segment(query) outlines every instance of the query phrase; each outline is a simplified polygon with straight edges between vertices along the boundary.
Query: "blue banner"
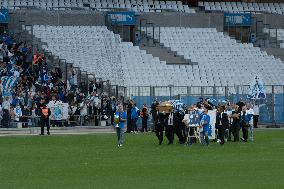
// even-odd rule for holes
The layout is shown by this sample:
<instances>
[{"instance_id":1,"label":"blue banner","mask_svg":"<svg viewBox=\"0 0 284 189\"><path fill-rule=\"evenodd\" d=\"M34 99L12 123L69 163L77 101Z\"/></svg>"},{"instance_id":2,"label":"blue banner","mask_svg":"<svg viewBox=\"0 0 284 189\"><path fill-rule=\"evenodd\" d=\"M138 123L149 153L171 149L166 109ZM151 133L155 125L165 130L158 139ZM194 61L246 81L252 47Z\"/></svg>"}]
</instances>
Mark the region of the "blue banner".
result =
<instances>
[{"instance_id":1,"label":"blue banner","mask_svg":"<svg viewBox=\"0 0 284 189\"><path fill-rule=\"evenodd\" d=\"M107 13L108 19L112 25L135 25L136 23L135 12L109 12Z\"/></svg>"},{"instance_id":2,"label":"blue banner","mask_svg":"<svg viewBox=\"0 0 284 189\"><path fill-rule=\"evenodd\" d=\"M8 23L9 13L7 9L0 9L0 23Z\"/></svg>"},{"instance_id":3,"label":"blue banner","mask_svg":"<svg viewBox=\"0 0 284 189\"><path fill-rule=\"evenodd\" d=\"M252 23L251 14L249 13L225 13L224 16L224 26L250 26L252 24L251 21Z\"/></svg>"}]
</instances>

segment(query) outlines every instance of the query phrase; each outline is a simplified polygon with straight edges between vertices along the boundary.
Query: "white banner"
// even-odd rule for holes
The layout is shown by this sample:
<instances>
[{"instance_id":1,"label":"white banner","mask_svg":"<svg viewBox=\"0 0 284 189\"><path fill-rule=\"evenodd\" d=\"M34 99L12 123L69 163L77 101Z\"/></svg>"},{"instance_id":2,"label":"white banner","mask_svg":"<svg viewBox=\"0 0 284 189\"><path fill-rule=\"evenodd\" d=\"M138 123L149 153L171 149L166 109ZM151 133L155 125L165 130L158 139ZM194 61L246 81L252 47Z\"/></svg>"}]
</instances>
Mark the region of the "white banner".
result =
<instances>
[{"instance_id":1,"label":"white banner","mask_svg":"<svg viewBox=\"0 0 284 189\"><path fill-rule=\"evenodd\" d=\"M215 139L216 137L215 129L216 117L216 109L212 110L209 110L208 113L209 117L210 115L210 124L209 129L210 127L209 134L209 139Z\"/></svg>"},{"instance_id":2,"label":"white banner","mask_svg":"<svg viewBox=\"0 0 284 189\"><path fill-rule=\"evenodd\" d=\"M68 119L69 116L68 111L69 107L68 103L59 103L55 104L56 105L50 107L51 114L50 119L53 120L58 120L56 121L64 120Z\"/></svg>"},{"instance_id":3,"label":"white banner","mask_svg":"<svg viewBox=\"0 0 284 189\"><path fill-rule=\"evenodd\" d=\"M264 87L264 85L260 78L257 75L251 84L249 90L250 90L249 92L249 96L248 94L247 98L252 99L266 99L266 93Z\"/></svg>"}]
</instances>

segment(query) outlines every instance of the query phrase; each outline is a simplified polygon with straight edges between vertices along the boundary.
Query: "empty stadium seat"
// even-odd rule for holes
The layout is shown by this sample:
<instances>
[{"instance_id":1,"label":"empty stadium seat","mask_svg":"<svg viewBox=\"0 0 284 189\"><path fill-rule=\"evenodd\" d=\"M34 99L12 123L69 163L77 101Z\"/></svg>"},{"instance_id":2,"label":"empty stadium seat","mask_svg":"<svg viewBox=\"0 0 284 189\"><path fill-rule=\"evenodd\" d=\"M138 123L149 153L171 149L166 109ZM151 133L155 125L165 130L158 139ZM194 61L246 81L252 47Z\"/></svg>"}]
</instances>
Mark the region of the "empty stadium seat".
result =
<instances>
[{"instance_id":1,"label":"empty stadium seat","mask_svg":"<svg viewBox=\"0 0 284 189\"><path fill-rule=\"evenodd\" d=\"M43 26L35 25L33 28L33 34L38 38L39 38L48 45L42 47L47 51L52 52L52 54L58 56L62 59L65 59L68 63L72 63L76 66L80 67L83 71L87 71L96 75L96 77L102 78L105 80L110 80L112 84L124 86L165 86L177 84L182 86L185 83L195 85L194 81L192 77L192 73L182 72L182 76L181 78L179 69L175 68L156 58L135 46L131 43L127 42L121 42L121 38L117 35L110 31L104 26L50 26ZM191 66L187 66L183 68L186 70ZM173 77L165 77L169 75Z\"/></svg>"},{"instance_id":2,"label":"empty stadium seat","mask_svg":"<svg viewBox=\"0 0 284 189\"><path fill-rule=\"evenodd\" d=\"M264 12L278 14L284 14L284 3L255 3L237 2L199 2L198 6L204 6L205 8L205 10L216 11L223 11L233 13L240 13L249 11L252 12Z\"/></svg>"},{"instance_id":3,"label":"empty stadium seat","mask_svg":"<svg viewBox=\"0 0 284 189\"><path fill-rule=\"evenodd\" d=\"M88 7L102 11L108 11L114 8L125 8L131 11L140 12L161 12L161 10L167 10L183 12L190 13L195 13L194 9L188 7L188 5L182 5L182 1L155 1L154 3L150 0L143 0L145 1L137 0L130 0L132 1L127 0L123 1L113 0L0 0L0 6L10 9L19 9L25 7L34 7L49 10L62 10L70 8L88 8Z\"/></svg>"},{"instance_id":4,"label":"empty stadium seat","mask_svg":"<svg viewBox=\"0 0 284 189\"><path fill-rule=\"evenodd\" d=\"M160 35L160 43L167 47L169 47L179 55L183 55L185 59L189 59L193 62L198 62L198 69L199 75L197 74L195 78L197 78L209 85L213 83L216 85L225 86L229 84L231 85L250 84L250 83L256 75L262 78L265 84L284 84L281 80L284 76L284 65L281 60L267 54L251 44L244 44L238 43L234 40L213 28L195 28L173 27L160 27L161 34ZM148 35L154 36L151 33L154 29L148 29ZM146 30L146 28L142 28L142 32ZM154 31L160 31L156 27ZM154 38L158 40L158 36Z\"/></svg>"}]
</instances>

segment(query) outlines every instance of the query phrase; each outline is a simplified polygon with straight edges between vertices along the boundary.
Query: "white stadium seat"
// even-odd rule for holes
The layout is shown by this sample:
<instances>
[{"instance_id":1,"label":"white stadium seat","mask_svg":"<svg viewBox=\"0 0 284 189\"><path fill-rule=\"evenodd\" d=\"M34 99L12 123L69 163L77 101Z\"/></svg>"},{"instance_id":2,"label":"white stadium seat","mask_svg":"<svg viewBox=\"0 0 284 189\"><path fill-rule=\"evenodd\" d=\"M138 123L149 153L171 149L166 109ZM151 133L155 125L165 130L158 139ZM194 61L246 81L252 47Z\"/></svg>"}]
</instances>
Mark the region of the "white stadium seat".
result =
<instances>
[{"instance_id":1,"label":"white stadium seat","mask_svg":"<svg viewBox=\"0 0 284 189\"><path fill-rule=\"evenodd\" d=\"M196 78L211 84L213 79L215 85L227 85L229 82L234 85L243 84L249 85L255 75L261 76L266 84L276 84L274 85L284 84L284 81L280 81L284 76L284 65L280 60L268 55L257 47L255 47L251 44L244 44L238 43L234 40L213 28L195 28L173 27L160 27L161 34L160 37L160 44L166 44L172 51L176 51L178 55L183 55L185 59L189 59L193 62L197 62L199 72L195 74ZM240 74L239 69L243 71L244 76ZM278 31L279 36L284 33L284 32ZM272 74L276 76L276 78L271 78ZM210 76L210 80L206 79L209 74ZM222 76L218 75L222 70ZM145 27L141 29L145 31ZM225 82L221 82L221 80L225 80Z\"/></svg>"},{"instance_id":2,"label":"white stadium seat","mask_svg":"<svg viewBox=\"0 0 284 189\"><path fill-rule=\"evenodd\" d=\"M221 11L233 13L248 11L255 12L263 12L277 14L284 14L284 3L256 3L236 2L200 2L200 0L198 6L204 6L205 8L205 10L215 11Z\"/></svg>"},{"instance_id":3,"label":"white stadium seat","mask_svg":"<svg viewBox=\"0 0 284 189\"><path fill-rule=\"evenodd\" d=\"M67 9L73 7L84 8L84 4L88 4L92 8L97 9L101 11L108 11L113 8L126 8L132 11L139 12L161 12L161 9L165 9L173 11L192 13L196 13L194 9L190 8L186 5L182 5L182 1L155 1L153 4L153 1L149 1L133 0L129 1L125 0L126 1L110 0L86 0L88 1L82 0L0 0L0 6L10 9L20 9L21 7L25 7L30 6L48 10L55 9L55 10L60 9ZM154 4L156 6L149 6Z\"/></svg>"}]
</instances>

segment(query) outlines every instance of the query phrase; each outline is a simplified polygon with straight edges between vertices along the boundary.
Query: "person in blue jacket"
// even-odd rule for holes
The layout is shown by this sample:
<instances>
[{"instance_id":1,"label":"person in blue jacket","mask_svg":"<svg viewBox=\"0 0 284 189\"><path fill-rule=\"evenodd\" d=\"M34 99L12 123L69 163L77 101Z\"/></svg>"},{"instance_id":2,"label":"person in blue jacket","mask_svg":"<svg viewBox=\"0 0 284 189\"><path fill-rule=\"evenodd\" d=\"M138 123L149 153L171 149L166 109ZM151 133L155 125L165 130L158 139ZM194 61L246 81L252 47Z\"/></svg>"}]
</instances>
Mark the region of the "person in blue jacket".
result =
<instances>
[{"instance_id":1,"label":"person in blue jacket","mask_svg":"<svg viewBox=\"0 0 284 189\"><path fill-rule=\"evenodd\" d=\"M132 126L131 130L132 132L136 132L138 131L137 126L137 121L139 117L140 113L140 112L135 103L133 103L131 111L131 126Z\"/></svg>"},{"instance_id":2,"label":"person in blue jacket","mask_svg":"<svg viewBox=\"0 0 284 189\"><path fill-rule=\"evenodd\" d=\"M121 147L123 145L124 141L124 127L126 119L126 113L123 109L123 106L122 105L118 105L117 111L115 112L114 117L114 122L116 126L115 125L117 135L118 143L118 147Z\"/></svg>"},{"instance_id":3,"label":"person in blue jacket","mask_svg":"<svg viewBox=\"0 0 284 189\"><path fill-rule=\"evenodd\" d=\"M204 145L208 146L209 144L209 133L210 125L209 127L210 121L210 116L208 114L208 109L204 109L203 112L202 117L200 122L200 126L201 130L200 135L201 144Z\"/></svg>"}]
</instances>

